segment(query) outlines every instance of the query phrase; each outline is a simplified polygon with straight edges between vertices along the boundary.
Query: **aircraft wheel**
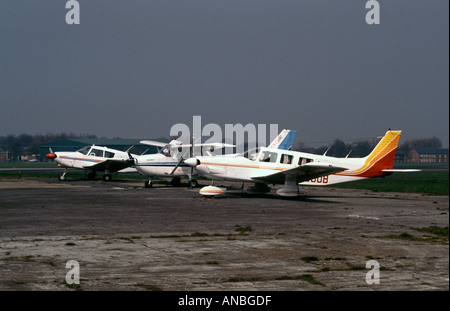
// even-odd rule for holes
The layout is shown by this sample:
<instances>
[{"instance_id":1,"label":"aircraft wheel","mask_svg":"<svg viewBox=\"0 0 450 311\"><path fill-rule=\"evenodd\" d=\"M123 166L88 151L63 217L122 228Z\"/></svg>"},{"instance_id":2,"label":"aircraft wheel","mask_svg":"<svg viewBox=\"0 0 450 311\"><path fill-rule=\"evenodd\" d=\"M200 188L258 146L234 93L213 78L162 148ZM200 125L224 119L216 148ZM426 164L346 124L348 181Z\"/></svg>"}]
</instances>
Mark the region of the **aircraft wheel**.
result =
<instances>
[{"instance_id":1,"label":"aircraft wheel","mask_svg":"<svg viewBox=\"0 0 450 311\"><path fill-rule=\"evenodd\" d=\"M110 181L111 180L111 176L109 174L105 174L103 177L103 180L106 181Z\"/></svg>"},{"instance_id":2,"label":"aircraft wheel","mask_svg":"<svg viewBox=\"0 0 450 311\"><path fill-rule=\"evenodd\" d=\"M59 182L60 181L64 181L65 180L65 176L63 175L62 175L58 177Z\"/></svg>"},{"instance_id":3,"label":"aircraft wheel","mask_svg":"<svg viewBox=\"0 0 450 311\"><path fill-rule=\"evenodd\" d=\"M152 186L152 181L148 180L144 182L146 183L144 184L145 188L151 188Z\"/></svg>"},{"instance_id":4,"label":"aircraft wheel","mask_svg":"<svg viewBox=\"0 0 450 311\"><path fill-rule=\"evenodd\" d=\"M189 185L193 188L197 187L198 185L198 181L196 179L193 179L189 180Z\"/></svg>"}]
</instances>

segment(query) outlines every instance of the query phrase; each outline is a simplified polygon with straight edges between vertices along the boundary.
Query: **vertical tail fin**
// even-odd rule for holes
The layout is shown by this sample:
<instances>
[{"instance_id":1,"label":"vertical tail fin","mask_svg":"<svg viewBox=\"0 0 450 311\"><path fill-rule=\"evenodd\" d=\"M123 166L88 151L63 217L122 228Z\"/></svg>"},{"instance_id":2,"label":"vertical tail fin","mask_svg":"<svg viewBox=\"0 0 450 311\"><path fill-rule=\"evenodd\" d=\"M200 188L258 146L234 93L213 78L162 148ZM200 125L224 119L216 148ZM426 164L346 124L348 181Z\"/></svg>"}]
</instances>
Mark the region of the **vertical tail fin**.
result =
<instances>
[{"instance_id":1,"label":"vertical tail fin","mask_svg":"<svg viewBox=\"0 0 450 311\"><path fill-rule=\"evenodd\" d=\"M393 169L393 163L399 140L401 135L401 131L393 131L389 130L373 150L367 157L363 158L364 162L362 166L358 169L353 171L348 171L344 173L347 175L351 175L361 177L376 177L384 175L382 171L388 169Z\"/></svg>"},{"instance_id":2,"label":"vertical tail fin","mask_svg":"<svg viewBox=\"0 0 450 311\"><path fill-rule=\"evenodd\" d=\"M289 150L292 146L297 131L284 129L270 144L268 148L278 149Z\"/></svg>"}]
</instances>

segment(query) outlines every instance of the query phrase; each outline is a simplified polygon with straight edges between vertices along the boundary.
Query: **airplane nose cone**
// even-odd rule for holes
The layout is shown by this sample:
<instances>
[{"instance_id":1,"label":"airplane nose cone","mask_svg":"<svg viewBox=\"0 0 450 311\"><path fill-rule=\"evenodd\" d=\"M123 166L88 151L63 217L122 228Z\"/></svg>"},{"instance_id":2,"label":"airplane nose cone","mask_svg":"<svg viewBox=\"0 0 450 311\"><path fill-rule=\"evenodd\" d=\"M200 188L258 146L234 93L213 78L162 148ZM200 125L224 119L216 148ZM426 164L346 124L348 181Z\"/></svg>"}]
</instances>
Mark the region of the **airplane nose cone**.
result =
<instances>
[{"instance_id":1,"label":"airplane nose cone","mask_svg":"<svg viewBox=\"0 0 450 311\"><path fill-rule=\"evenodd\" d=\"M55 153L53 152L51 153L46 154L46 157L49 159L55 159L57 157Z\"/></svg>"},{"instance_id":2,"label":"airplane nose cone","mask_svg":"<svg viewBox=\"0 0 450 311\"><path fill-rule=\"evenodd\" d=\"M194 167L195 167L200 164L200 161L198 159L194 158L190 158L186 160L183 162L189 166Z\"/></svg>"}]
</instances>

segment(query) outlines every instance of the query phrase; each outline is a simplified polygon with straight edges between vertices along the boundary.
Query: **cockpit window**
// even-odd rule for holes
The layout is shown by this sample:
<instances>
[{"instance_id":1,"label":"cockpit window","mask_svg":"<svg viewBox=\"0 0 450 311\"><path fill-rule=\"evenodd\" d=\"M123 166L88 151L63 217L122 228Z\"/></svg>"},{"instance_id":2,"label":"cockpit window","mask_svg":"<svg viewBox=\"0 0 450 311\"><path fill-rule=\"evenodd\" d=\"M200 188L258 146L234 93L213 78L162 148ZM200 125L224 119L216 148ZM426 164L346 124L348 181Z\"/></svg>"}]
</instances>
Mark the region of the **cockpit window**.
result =
<instances>
[{"instance_id":1,"label":"cockpit window","mask_svg":"<svg viewBox=\"0 0 450 311\"><path fill-rule=\"evenodd\" d=\"M85 155L87 155L90 149L90 148L91 147L87 146L83 148L78 150L77 151Z\"/></svg>"},{"instance_id":2,"label":"cockpit window","mask_svg":"<svg viewBox=\"0 0 450 311\"><path fill-rule=\"evenodd\" d=\"M90 152L90 156L104 157L103 156L103 150L101 150L93 148Z\"/></svg>"},{"instance_id":3,"label":"cockpit window","mask_svg":"<svg viewBox=\"0 0 450 311\"><path fill-rule=\"evenodd\" d=\"M263 151L259 159L261 163L262 162L266 162L275 163L277 159L277 153L272 152L268 151Z\"/></svg>"},{"instance_id":4,"label":"cockpit window","mask_svg":"<svg viewBox=\"0 0 450 311\"><path fill-rule=\"evenodd\" d=\"M170 151L170 147L167 146L162 148L161 147L160 153L164 155L165 156L170 156L171 150Z\"/></svg>"}]
</instances>

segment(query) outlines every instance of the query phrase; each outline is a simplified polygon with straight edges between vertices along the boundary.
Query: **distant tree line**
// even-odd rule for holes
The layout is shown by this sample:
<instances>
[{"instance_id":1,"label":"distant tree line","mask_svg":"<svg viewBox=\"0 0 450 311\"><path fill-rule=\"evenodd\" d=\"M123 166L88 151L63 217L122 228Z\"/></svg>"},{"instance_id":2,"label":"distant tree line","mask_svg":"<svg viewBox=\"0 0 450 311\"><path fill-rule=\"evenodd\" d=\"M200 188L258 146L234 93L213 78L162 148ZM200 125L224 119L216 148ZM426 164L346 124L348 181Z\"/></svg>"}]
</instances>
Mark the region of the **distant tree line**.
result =
<instances>
[{"instance_id":1,"label":"distant tree line","mask_svg":"<svg viewBox=\"0 0 450 311\"><path fill-rule=\"evenodd\" d=\"M363 140L357 142L347 143L337 138L330 146L322 146L314 148L303 143L300 143L293 146L292 150L294 150L316 154L324 154L326 151L326 155L337 157L344 157L348 155L348 157L366 157L375 147L379 143L379 139ZM406 154L411 150L418 148L442 148L442 141L436 137L432 137L430 138L425 138L409 139L398 146L398 152Z\"/></svg>"},{"instance_id":2,"label":"distant tree line","mask_svg":"<svg viewBox=\"0 0 450 311\"><path fill-rule=\"evenodd\" d=\"M66 139L85 139L98 138L94 135L90 134L75 134L71 133L69 134L64 132L59 134L47 134L43 135L41 134L33 135L23 134L16 136L11 134L6 136L0 136L0 150L7 151L11 154L10 158L24 155L28 155L39 154L40 150L39 149L41 144Z\"/></svg>"},{"instance_id":3,"label":"distant tree line","mask_svg":"<svg viewBox=\"0 0 450 311\"><path fill-rule=\"evenodd\" d=\"M0 136L0 151L6 151L14 157L25 155L39 154L39 148L41 144L48 143L59 140L68 139L96 139L97 135L87 134L59 133L61 134L47 134L43 135L39 134L35 135L22 134L17 136L14 135ZM311 147L304 143L300 143L293 145L292 150L316 154L323 154L326 152L327 155L337 157L344 157L348 155L350 157L363 157L368 155L375 147L379 140L377 139L362 140L357 142L346 143L340 139L335 139L333 143L329 146ZM430 138L420 138L407 140L399 146L398 151L406 154L411 150L417 148L442 148L442 143L440 139L435 136Z\"/></svg>"}]
</instances>

